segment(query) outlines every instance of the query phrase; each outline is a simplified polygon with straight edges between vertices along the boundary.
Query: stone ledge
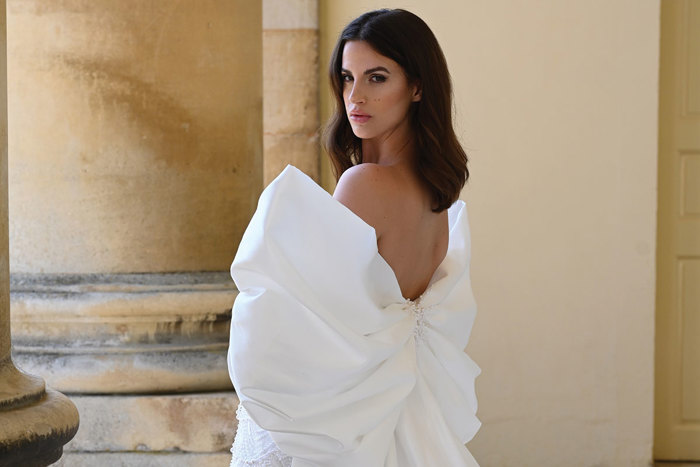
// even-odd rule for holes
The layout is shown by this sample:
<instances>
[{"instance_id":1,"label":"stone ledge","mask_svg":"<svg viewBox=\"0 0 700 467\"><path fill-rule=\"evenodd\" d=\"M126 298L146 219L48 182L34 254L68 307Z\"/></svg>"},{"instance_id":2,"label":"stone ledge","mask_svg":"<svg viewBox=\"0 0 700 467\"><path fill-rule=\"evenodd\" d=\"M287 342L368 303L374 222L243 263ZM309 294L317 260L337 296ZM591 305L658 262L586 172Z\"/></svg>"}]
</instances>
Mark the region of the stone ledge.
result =
<instances>
[{"instance_id":1,"label":"stone ledge","mask_svg":"<svg viewBox=\"0 0 700 467\"><path fill-rule=\"evenodd\" d=\"M71 396L81 415L81 426L75 438L64 447L66 452L81 452L86 455L97 451L150 453L168 451L164 456L179 452L212 453L229 450L233 442L237 426L235 413L238 405L238 397L232 392L199 393L175 395L91 396ZM133 465L129 464L105 464L100 462L91 465Z\"/></svg>"},{"instance_id":2,"label":"stone ledge","mask_svg":"<svg viewBox=\"0 0 700 467\"><path fill-rule=\"evenodd\" d=\"M189 392L231 389L226 362L229 334L231 308L236 296L235 286L228 272L199 272L195 273L143 274L17 274L12 276L10 300L12 309L13 357L19 366L32 373L43 375L49 385L63 392L88 394Z\"/></svg>"},{"instance_id":3,"label":"stone ledge","mask_svg":"<svg viewBox=\"0 0 700 467\"><path fill-rule=\"evenodd\" d=\"M84 453L66 452L58 462L51 467L93 467L97 466L104 467L225 467L229 465L231 460L231 453L226 452L197 454L173 452L151 453L136 453L132 452L120 453Z\"/></svg>"},{"instance_id":4,"label":"stone ledge","mask_svg":"<svg viewBox=\"0 0 700 467\"><path fill-rule=\"evenodd\" d=\"M155 346L138 351L127 346L114 352L63 354L47 349L43 352L29 352L21 348L15 350L14 359L21 367L34 374L43 374L49 385L66 393L81 394L97 394L170 393L225 390L232 387L227 369L227 344L217 344L207 348L194 346L190 349L162 346Z\"/></svg>"}]
</instances>

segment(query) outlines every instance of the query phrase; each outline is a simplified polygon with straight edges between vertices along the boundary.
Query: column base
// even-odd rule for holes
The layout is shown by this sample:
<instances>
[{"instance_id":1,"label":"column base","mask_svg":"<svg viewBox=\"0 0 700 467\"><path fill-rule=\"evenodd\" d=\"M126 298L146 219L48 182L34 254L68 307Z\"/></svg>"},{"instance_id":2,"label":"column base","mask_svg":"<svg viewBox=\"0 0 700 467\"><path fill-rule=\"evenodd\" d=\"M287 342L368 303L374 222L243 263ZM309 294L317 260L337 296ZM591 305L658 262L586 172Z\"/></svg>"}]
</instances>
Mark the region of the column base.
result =
<instances>
[{"instance_id":1,"label":"column base","mask_svg":"<svg viewBox=\"0 0 700 467\"><path fill-rule=\"evenodd\" d=\"M235 286L228 272L216 272L144 274L12 274L10 279L12 316L13 360L26 371L43 376L50 387L71 394L94 394L179 393L232 390L227 368L227 356L231 310L236 294Z\"/></svg>"},{"instance_id":2,"label":"column base","mask_svg":"<svg viewBox=\"0 0 700 467\"><path fill-rule=\"evenodd\" d=\"M76 408L67 397L56 391L48 389L37 402L14 409L5 409L0 412L1 423L0 424L0 467L20 466L27 467L42 467L58 460L62 456L63 446L78 432L79 417Z\"/></svg>"}]
</instances>

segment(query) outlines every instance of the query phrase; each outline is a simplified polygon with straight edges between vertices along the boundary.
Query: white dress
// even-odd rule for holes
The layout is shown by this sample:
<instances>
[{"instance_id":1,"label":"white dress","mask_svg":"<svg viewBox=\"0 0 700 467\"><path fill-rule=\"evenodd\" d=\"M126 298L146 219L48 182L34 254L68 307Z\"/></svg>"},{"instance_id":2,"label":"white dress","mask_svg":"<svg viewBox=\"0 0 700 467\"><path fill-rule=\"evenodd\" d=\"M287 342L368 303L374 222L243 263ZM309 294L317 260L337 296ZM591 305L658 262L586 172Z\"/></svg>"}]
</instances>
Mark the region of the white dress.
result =
<instances>
[{"instance_id":1,"label":"white dress","mask_svg":"<svg viewBox=\"0 0 700 467\"><path fill-rule=\"evenodd\" d=\"M232 457L230 467L291 467L292 463L292 458L284 454L276 445L267 431L259 427L250 417L242 404L239 404L236 413L236 417L238 421L238 426L234 442L231 449Z\"/></svg>"},{"instance_id":2,"label":"white dress","mask_svg":"<svg viewBox=\"0 0 700 467\"><path fill-rule=\"evenodd\" d=\"M293 165L288 165L260 196L257 209L244 234L231 267L231 275L239 291L233 306L228 360L229 372L243 409L238 410L239 427L232 449L232 466L426 467L479 466L465 445L482 426L477 416L475 380L482 370L465 352L477 309L469 280L470 236L465 202L459 199L449 209L449 242L447 255L434 274L426 291L415 301L403 297L394 272L378 251L375 230Z\"/></svg>"}]
</instances>

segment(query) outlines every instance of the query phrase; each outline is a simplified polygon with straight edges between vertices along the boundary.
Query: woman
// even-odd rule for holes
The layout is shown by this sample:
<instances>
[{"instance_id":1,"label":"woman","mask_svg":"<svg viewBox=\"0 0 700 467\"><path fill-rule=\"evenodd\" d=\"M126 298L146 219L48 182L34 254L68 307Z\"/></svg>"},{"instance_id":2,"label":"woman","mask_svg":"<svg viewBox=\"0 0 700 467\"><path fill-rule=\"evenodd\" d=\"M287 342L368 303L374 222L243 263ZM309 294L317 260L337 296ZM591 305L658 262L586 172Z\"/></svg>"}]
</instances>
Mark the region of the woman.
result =
<instances>
[{"instance_id":1,"label":"woman","mask_svg":"<svg viewBox=\"0 0 700 467\"><path fill-rule=\"evenodd\" d=\"M404 10L379 10L366 13L349 24L342 32L331 59L329 75L336 101L336 112L329 124L327 146L339 182L333 196L377 229L379 250L395 271L406 297L417 297L424 290L433 272L447 251L447 209L457 198L468 177L467 158L456 137L452 125L451 85L445 59L434 35L420 18Z\"/></svg>"},{"instance_id":2,"label":"woman","mask_svg":"<svg viewBox=\"0 0 700 467\"><path fill-rule=\"evenodd\" d=\"M479 430L474 382L481 370L464 352L476 310L469 282L469 234L465 203L457 198L468 177L467 160L452 127L451 85L444 56L432 32L420 18L404 10L383 10L364 13L343 30L330 60L329 75L338 107L327 128L326 144L338 183L332 198L299 170L290 165L265 189L230 270L240 292L233 309L228 366L241 403L237 414L239 421L231 465L286 466L478 466L464 444Z\"/></svg>"}]
</instances>

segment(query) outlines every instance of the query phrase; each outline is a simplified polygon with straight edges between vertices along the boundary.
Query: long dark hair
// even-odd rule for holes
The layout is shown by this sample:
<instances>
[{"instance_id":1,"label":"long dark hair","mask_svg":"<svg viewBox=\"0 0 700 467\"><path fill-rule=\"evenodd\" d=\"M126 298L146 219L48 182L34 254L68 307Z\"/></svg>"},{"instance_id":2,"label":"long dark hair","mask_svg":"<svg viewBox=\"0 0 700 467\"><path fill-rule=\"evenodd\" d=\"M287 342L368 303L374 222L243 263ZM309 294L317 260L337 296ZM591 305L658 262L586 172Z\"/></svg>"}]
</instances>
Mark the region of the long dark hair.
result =
<instances>
[{"instance_id":1,"label":"long dark hair","mask_svg":"<svg viewBox=\"0 0 700 467\"><path fill-rule=\"evenodd\" d=\"M329 64L329 77L336 104L334 113L329 120L324 131L324 145L330 156L336 182L345 170L362 162L362 148L361 139L354 135L346 115L343 94L343 81L341 75L343 49L347 41L358 40L367 42L374 50L398 63L403 69L410 83L417 83L422 91L421 100L412 103L409 111L415 144L416 169L431 192L437 207L431 210L438 213L449 207L458 197L469 176L466 154L455 135L452 119L452 84L444 55L433 33L424 21L414 14L402 9L381 9L364 13L346 26L338 39Z\"/></svg>"}]
</instances>

